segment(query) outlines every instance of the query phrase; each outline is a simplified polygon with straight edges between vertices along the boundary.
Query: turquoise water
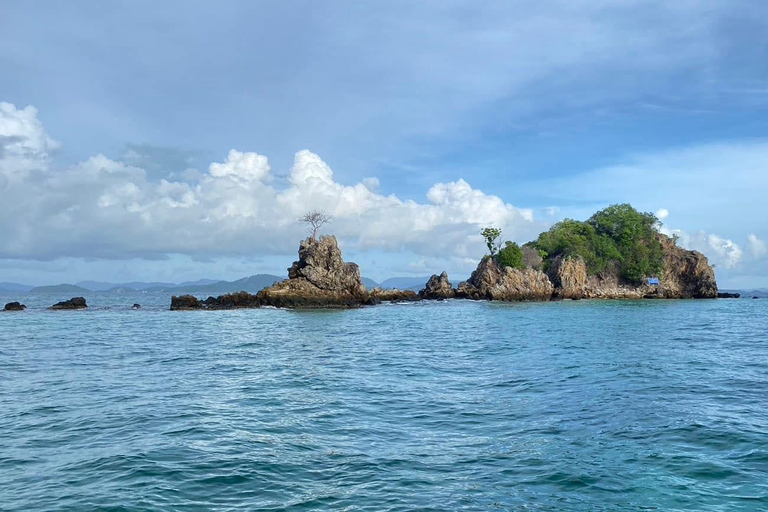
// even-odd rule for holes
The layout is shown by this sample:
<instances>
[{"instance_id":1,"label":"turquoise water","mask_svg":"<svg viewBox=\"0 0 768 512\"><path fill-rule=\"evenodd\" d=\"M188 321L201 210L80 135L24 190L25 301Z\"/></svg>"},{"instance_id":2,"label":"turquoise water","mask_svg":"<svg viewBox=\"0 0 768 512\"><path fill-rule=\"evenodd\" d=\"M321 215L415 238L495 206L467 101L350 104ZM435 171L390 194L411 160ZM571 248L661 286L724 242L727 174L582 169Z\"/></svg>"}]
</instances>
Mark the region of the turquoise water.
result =
<instances>
[{"instance_id":1,"label":"turquoise water","mask_svg":"<svg viewBox=\"0 0 768 512\"><path fill-rule=\"evenodd\" d=\"M5 511L286 510L535 510L546 511L657 510L768 510L768 300L593 302L510 304L446 301L332 312L295 312L276 310L169 312L167 295L111 296L89 295L90 311L53 313L42 308L66 297L27 297L28 312L0 314L0 509ZM127 309L135 301L145 305L139 312Z\"/></svg>"}]
</instances>

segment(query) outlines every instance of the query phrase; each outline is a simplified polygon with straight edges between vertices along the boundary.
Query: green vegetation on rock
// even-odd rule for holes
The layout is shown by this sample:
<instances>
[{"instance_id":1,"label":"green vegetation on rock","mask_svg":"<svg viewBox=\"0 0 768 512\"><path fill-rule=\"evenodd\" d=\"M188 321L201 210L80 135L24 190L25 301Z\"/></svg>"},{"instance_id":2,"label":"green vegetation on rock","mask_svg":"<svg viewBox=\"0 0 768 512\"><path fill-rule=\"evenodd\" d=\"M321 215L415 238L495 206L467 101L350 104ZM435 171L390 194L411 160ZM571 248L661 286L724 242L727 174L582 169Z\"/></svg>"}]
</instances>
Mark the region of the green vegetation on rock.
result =
<instances>
[{"instance_id":1,"label":"green vegetation on rock","mask_svg":"<svg viewBox=\"0 0 768 512\"><path fill-rule=\"evenodd\" d=\"M517 243L507 241L504 247L499 250L496 258L498 263L502 266L506 266L514 268L522 269L526 268L523 262L523 254L521 249Z\"/></svg>"},{"instance_id":2,"label":"green vegetation on rock","mask_svg":"<svg viewBox=\"0 0 768 512\"><path fill-rule=\"evenodd\" d=\"M596 275L608 272L615 272L626 281L637 284L648 276L658 275L663 269L664 253L658 237L658 220L654 214L639 212L627 203L611 206L596 213L585 222L566 219L556 224L546 232L542 233L532 245L545 255L545 266L557 256L572 257L583 257L590 274Z\"/></svg>"}]
</instances>

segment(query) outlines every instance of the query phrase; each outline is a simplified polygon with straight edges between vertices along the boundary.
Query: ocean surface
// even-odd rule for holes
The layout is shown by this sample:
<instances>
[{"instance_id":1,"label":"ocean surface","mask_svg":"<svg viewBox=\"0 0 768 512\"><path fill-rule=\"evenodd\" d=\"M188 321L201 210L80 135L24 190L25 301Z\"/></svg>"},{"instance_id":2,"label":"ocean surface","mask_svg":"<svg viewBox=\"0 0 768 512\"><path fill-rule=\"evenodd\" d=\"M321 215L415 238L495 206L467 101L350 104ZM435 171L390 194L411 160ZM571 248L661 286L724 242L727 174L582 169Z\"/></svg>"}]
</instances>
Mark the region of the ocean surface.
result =
<instances>
[{"instance_id":1,"label":"ocean surface","mask_svg":"<svg viewBox=\"0 0 768 512\"><path fill-rule=\"evenodd\" d=\"M0 313L0 511L493 510L574 511L631 510L768 511L768 300L638 301L571 301L556 303L511 304L452 301L380 306L350 311L295 312L275 309L198 312L168 312L170 298L163 294L114 295L91 294L89 311L46 311L60 296L0 297L0 302L21 299L31 308L23 313ZM134 301L144 305L140 311L129 310Z\"/></svg>"}]
</instances>

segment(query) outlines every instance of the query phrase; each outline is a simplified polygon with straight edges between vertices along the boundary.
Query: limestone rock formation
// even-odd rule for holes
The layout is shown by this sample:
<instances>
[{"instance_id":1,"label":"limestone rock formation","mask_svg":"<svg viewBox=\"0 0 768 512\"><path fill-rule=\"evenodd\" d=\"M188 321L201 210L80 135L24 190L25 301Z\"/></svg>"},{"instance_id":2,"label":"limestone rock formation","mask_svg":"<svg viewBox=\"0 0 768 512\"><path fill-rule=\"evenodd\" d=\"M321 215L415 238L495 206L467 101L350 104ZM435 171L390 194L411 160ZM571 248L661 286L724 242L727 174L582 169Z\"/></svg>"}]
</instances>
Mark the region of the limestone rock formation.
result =
<instances>
[{"instance_id":1,"label":"limestone rock formation","mask_svg":"<svg viewBox=\"0 0 768 512\"><path fill-rule=\"evenodd\" d=\"M425 299L433 300L446 299L455 297L455 291L452 286L445 271L444 271L439 275L432 275L426 284L425 288L419 292L419 296Z\"/></svg>"},{"instance_id":2,"label":"limestone rock formation","mask_svg":"<svg viewBox=\"0 0 768 512\"><path fill-rule=\"evenodd\" d=\"M532 269L514 269L510 267L502 267L493 259L486 256L481 261L469 280L460 284L456 292L457 297L479 300L530 301L540 301L551 300L554 288L547 275L540 271Z\"/></svg>"},{"instance_id":3,"label":"limestone rock formation","mask_svg":"<svg viewBox=\"0 0 768 512\"><path fill-rule=\"evenodd\" d=\"M259 292L258 297L262 304L278 307L293 308L352 308L371 303L371 296L363 284L359 267L353 263L344 263L335 236L323 236L318 239L308 238L301 242L299 250L299 259L289 269L289 278Z\"/></svg>"},{"instance_id":4,"label":"limestone rock formation","mask_svg":"<svg viewBox=\"0 0 768 512\"><path fill-rule=\"evenodd\" d=\"M555 298L572 299L580 299L588 296L587 287L588 280L587 267L584 261L581 257L573 258L566 258L562 256L557 256L550 264L547 275L555 288Z\"/></svg>"},{"instance_id":5,"label":"limestone rock formation","mask_svg":"<svg viewBox=\"0 0 768 512\"><path fill-rule=\"evenodd\" d=\"M665 253L664 270L659 291L665 298L717 298L718 290L713 267L708 262L707 257L696 251L691 251L678 247L672 239L664 235L660 235L660 240Z\"/></svg>"},{"instance_id":6,"label":"limestone rock formation","mask_svg":"<svg viewBox=\"0 0 768 512\"><path fill-rule=\"evenodd\" d=\"M56 310L74 310L83 309L87 308L86 300L82 297L75 297L68 300L56 303L49 309Z\"/></svg>"},{"instance_id":7,"label":"limestone rock formation","mask_svg":"<svg viewBox=\"0 0 768 512\"><path fill-rule=\"evenodd\" d=\"M22 311L27 308L26 307L25 305L18 302L11 302L4 305L4 311Z\"/></svg>"}]
</instances>

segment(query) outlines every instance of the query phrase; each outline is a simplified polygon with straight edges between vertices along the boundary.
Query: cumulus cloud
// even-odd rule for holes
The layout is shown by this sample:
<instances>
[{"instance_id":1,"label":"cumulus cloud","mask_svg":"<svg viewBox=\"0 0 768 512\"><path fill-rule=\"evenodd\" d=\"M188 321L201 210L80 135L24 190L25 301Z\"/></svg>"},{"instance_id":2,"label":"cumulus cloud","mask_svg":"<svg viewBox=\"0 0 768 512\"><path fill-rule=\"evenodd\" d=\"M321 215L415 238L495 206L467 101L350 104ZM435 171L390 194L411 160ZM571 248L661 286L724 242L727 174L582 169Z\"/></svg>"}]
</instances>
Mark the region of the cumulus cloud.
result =
<instances>
[{"instance_id":1,"label":"cumulus cloud","mask_svg":"<svg viewBox=\"0 0 768 512\"><path fill-rule=\"evenodd\" d=\"M751 254L755 259L759 259L768 254L768 244L764 241L759 238L754 234L748 234L748 244Z\"/></svg>"},{"instance_id":2,"label":"cumulus cloud","mask_svg":"<svg viewBox=\"0 0 768 512\"><path fill-rule=\"evenodd\" d=\"M669 229L662 226L661 232L669 236L677 237L679 245L684 248L701 252L709 257L710 263L730 269L736 268L742 263L743 255L742 249L730 239L726 239L718 235L702 231L692 234L679 229Z\"/></svg>"},{"instance_id":3,"label":"cumulus cloud","mask_svg":"<svg viewBox=\"0 0 768 512\"><path fill-rule=\"evenodd\" d=\"M499 226L510 240L531 235L538 230L532 211L518 208L474 188L464 180L436 184L428 190L424 203L376 193L379 183L374 177L350 186L335 182L332 168L311 150L299 151L289 172L287 188L276 188L267 156L232 149L223 161L211 163L206 173L188 175L189 179L152 179L144 168L98 155L64 169L54 169L50 162L51 151L59 147L45 132L34 108L17 109L12 105L3 103L0 112L0 169L4 175L15 177L0 184L13 222L0 226L0 257L48 259L62 257L92 257L107 258L158 257L174 253L203 257L292 252L304 229L296 221L307 209L320 208L333 216L332 231L358 249L408 250L429 257L449 254L460 257L482 253L479 227L489 225Z\"/></svg>"},{"instance_id":4,"label":"cumulus cloud","mask_svg":"<svg viewBox=\"0 0 768 512\"><path fill-rule=\"evenodd\" d=\"M59 143L48 136L43 129L42 124L37 118L37 110L31 106L18 110L12 103L0 102L0 176L10 181L16 181L24 179L30 171L46 168L49 162L50 153L59 148Z\"/></svg>"}]
</instances>

